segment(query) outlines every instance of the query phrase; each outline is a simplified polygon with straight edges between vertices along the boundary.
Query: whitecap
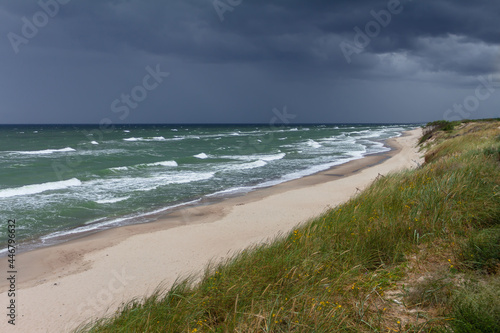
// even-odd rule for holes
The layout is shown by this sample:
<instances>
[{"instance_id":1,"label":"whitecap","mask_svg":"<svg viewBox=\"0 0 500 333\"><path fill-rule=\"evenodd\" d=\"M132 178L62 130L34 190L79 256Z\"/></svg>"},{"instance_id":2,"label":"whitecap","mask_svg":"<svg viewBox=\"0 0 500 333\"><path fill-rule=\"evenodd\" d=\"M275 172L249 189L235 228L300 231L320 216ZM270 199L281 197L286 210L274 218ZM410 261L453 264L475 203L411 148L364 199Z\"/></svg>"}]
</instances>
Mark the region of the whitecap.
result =
<instances>
[{"instance_id":1,"label":"whitecap","mask_svg":"<svg viewBox=\"0 0 500 333\"><path fill-rule=\"evenodd\" d=\"M247 161L253 161L257 160L270 161L282 159L287 155L284 153L276 153L278 154L273 154L265 155L261 154L249 155L227 155L219 156L220 158Z\"/></svg>"},{"instance_id":2,"label":"whitecap","mask_svg":"<svg viewBox=\"0 0 500 333\"><path fill-rule=\"evenodd\" d=\"M208 155L204 153L201 153L193 156L196 158L203 159L207 159L208 157Z\"/></svg>"},{"instance_id":3,"label":"whitecap","mask_svg":"<svg viewBox=\"0 0 500 333\"><path fill-rule=\"evenodd\" d=\"M154 163L142 164L145 166L161 166L174 167L178 166L178 163L175 161L164 161L160 162L156 162Z\"/></svg>"},{"instance_id":4,"label":"whitecap","mask_svg":"<svg viewBox=\"0 0 500 333\"><path fill-rule=\"evenodd\" d=\"M311 139L310 138L307 142L307 146L308 145L311 147L316 149L322 147L322 145L315 141Z\"/></svg>"},{"instance_id":5,"label":"whitecap","mask_svg":"<svg viewBox=\"0 0 500 333\"><path fill-rule=\"evenodd\" d=\"M81 185L81 181L76 178L73 178L68 180L62 181L50 182L39 184L26 185L21 187L0 190L0 198L6 198L10 197L36 194L52 190L58 190Z\"/></svg>"},{"instance_id":6,"label":"whitecap","mask_svg":"<svg viewBox=\"0 0 500 333\"><path fill-rule=\"evenodd\" d=\"M262 156L262 154L259 158L264 161L270 161L283 159L286 155L286 153L277 153L279 154L270 155L266 155Z\"/></svg>"},{"instance_id":7,"label":"whitecap","mask_svg":"<svg viewBox=\"0 0 500 333\"><path fill-rule=\"evenodd\" d=\"M158 136L160 137L155 137L141 138L143 137L138 138L134 137L129 138L125 138L122 140L131 142L138 141L147 141L145 142L154 141L164 141L168 140L166 139L162 136Z\"/></svg>"},{"instance_id":8,"label":"whitecap","mask_svg":"<svg viewBox=\"0 0 500 333\"><path fill-rule=\"evenodd\" d=\"M67 148L57 149L50 149L34 151L12 151L11 153L21 154L32 155L39 155L55 153L64 152L71 152L76 151L76 150L70 147L65 147Z\"/></svg>"},{"instance_id":9,"label":"whitecap","mask_svg":"<svg viewBox=\"0 0 500 333\"><path fill-rule=\"evenodd\" d=\"M122 197L106 199L97 200L94 202L101 204L115 203L118 202L126 200L130 198L129 196L125 196L127 197Z\"/></svg>"},{"instance_id":10,"label":"whitecap","mask_svg":"<svg viewBox=\"0 0 500 333\"><path fill-rule=\"evenodd\" d=\"M143 177L120 177L108 179L96 179L84 183L85 188L91 190L94 195L106 198L109 194L110 190L116 193L130 193L136 191L150 191L162 186L173 184L182 184L200 181L209 179L214 176L215 172L162 172L153 176Z\"/></svg>"},{"instance_id":11,"label":"whitecap","mask_svg":"<svg viewBox=\"0 0 500 333\"><path fill-rule=\"evenodd\" d=\"M120 166L122 167L117 167L109 168L109 170L114 171L124 171L129 169L129 168L125 166Z\"/></svg>"},{"instance_id":12,"label":"whitecap","mask_svg":"<svg viewBox=\"0 0 500 333\"><path fill-rule=\"evenodd\" d=\"M174 167L178 166L178 162L172 160L170 161L163 161L151 163L143 164L139 164L131 166L125 166L115 167L109 168L109 170L114 171L124 171L132 169L136 169L140 168L149 167L161 166L170 167Z\"/></svg>"},{"instance_id":13,"label":"whitecap","mask_svg":"<svg viewBox=\"0 0 500 333\"><path fill-rule=\"evenodd\" d=\"M221 166L218 171L224 172L225 171L246 170L262 167L268 164L263 160L257 160L257 161L246 163L235 163L227 165Z\"/></svg>"},{"instance_id":14,"label":"whitecap","mask_svg":"<svg viewBox=\"0 0 500 333\"><path fill-rule=\"evenodd\" d=\"M237 166L237 169L241 170L258 168L267 165L267 163L263 160L259 160L254 162L244 164Z\"/></svg>"}]
</instances>

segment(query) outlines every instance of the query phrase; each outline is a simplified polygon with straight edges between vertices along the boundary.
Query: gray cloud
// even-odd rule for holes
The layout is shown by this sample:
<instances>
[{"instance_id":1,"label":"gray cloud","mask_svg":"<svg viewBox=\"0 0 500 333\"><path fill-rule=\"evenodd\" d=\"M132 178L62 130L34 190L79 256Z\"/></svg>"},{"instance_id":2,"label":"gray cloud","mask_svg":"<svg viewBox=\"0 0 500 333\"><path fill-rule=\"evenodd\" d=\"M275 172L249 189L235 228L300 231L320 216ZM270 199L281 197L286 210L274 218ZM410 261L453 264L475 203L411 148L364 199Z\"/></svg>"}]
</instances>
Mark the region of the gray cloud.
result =
<instances>
[{"instance_id":1,"label":"gray cloud","mask_svg":"<svg viewBox=\"0 0 500 333\"><path fill-rule=\"evenodd\" d=\"M444 111L456 101L460 102L476 86L478 76L498 73L500 50L500 3L495 1L437 0L402 0L388 22L364 45L356 43L356 26L367 36L366 25L376 21L373 13L383 14L394 1L353 1L243 0L241 4L224 13L222 22L211 0L129 1L122 0L90 1L73 0L59 7L56 14L31 38L18 45L19 53L15 53L8 36L10 32L23 37L23 17L32 22L34 15L42 10L36 2L20 0L0 3L1 60L0 98L4 101L0 122L97 122L106 116L116 122L268 122L272 108L286 105L298 115L296 122L397 121L418 122L442 118ZM140 83L147 67L157 64L172 74L123 120L111 111L111 103ZM474 116L498 116L498 93L483 103ZM343 41L357 48L347 62L340 46ZM57 0L40 0L47 5ZM426 109L417 106L425 100Z\"/></svg>"}]
</instances>

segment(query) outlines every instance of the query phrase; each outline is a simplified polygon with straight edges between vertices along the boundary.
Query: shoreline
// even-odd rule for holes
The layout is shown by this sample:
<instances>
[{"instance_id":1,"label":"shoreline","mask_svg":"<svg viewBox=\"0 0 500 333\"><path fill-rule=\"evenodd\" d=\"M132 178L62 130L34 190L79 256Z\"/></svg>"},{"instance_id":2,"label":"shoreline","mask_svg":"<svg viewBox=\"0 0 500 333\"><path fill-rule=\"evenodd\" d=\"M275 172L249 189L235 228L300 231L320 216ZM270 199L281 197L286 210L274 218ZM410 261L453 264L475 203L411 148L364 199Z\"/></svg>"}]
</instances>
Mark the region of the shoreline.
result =
<instances>
[{"instance_id":1,"label":"shoreline","mask_svg":"<svg viewBox=\"0 0 500 333\"><path fill-rule=\"evenodd\" d=\"M218 261L253 244L265 242L322 213L327 209L347 200L365 187L379 174L413 166L420 159L414 145L422 129L403 132L403 136L387 140L392 149L388 152L366 156L315 174L206 204L175 210L163 215L155 222L113 228L53 246L45 247L16 255L18 270L22 273L17 283L20 295L19 312L19 328L30 331L63 331L74 327L90 317L103 316L106 308L110 314L124 301L148 295L160 284L169 287L178 277L198 273L211 261ZM6 280L0 283L0 293L5 294L8 288ZM2 260L0 267L6 272L6 260ZM159 261L152 253L164 254ZM50 304L54 312L47 308L44 304ZM0 327L4 328L5 322L1 322Z\"/></svg>"},{"instance_id":2,"label":"shoreline","mask_svg":"<svg viewBox=\"0 0 500 333\"><path fill-rule=\"evenodd\" d=\"M129 222L124 223L109 221L81 225L69 230L57 231L42 235L32 237L17 244L16 252L18 255L30 252L61 245L68 242L72 242L84 238L91 237L95 234L111 230L138 225L148 225L162 219L169 219L171 215L181 211L207 205L213 205L232 198L244 196L257 191L259 192L271 188L275 188L287 183L300 181L300 180L312 177L312 179L323 173L335 170L340 167L347 166L369 157L385 156L385 159L381 159L371 165L363 166L359 169L375 165L390 157L394 154L395 147L393 141L399 137L395 137L380 141L390 149L387 151L373 153L328 167L326 169L299 176L297 178L268 180L257 184L243 186L241 191L228 189L221 192L228 192L224 194L218 192L210 193L189 201L178 202L174 202L165 207L153 209L153 211L142 213L136 216L130 216L124 215L115 219ZM7 247L0 249L0 260L8 256ZM347 176L340 171L336 176L337 178ZM332 179L317 180L317 182L328 181ZM176 224L171 227L179 226ZM283 178L290 175L284 175ZM307 183L310 185L314 183Z\"/></svg>"},{"instance_id":3,"label":"shoreline","mask_svg":"<svg viewBox=\"0 0 500 333\"><path fill-rule=\"evenodd\" d=\"M76 241L83 238L92 237L93 235L115 229L130 227L136 225L147 225L163 219L170 219L171 215L175 214L179 211L185 210L207 205L213 205L229 199L248 195L251 193L277 187L290 182L296 182L310 177L314 178L323 173L332 171L344 166L349 167L352 163L372 157L381 156L385 159L376 159L376 162L369 165L363 165L358 171L365 167L369 167L381 162L396 153L394 143L394 141L397 137L383 140L382 142L389 147L388 151L367 154L360 158L356 158L330 167L324 170L318 171L295 178L280 181L279 179L266 181L261 184L243 186L247 190L231 192L231 190L226 194L211 193L190 201L180 202L175 202L170 205L136 216L124 216L119 218L130 222L122 224L111 223L94 229L76 231L82 228L86 229L94 224L82 225L66 231L61 235L49 237L50 241L46 243L42 240L54 234L62 232L58 231L45 235L37 236L18 244L16 250L17 255L61 245L65 243ZM8 256L7 247L0 249L0 260ZM337 178L347 176L342 171L342 167L339 173L335 175ZM317 183L332 180L326 179L324 180L317 180ZM275 184L267 185L262 184L277 182ZM307 184L312 185L314 182ZM96 223L98 226L101 222ZM176 227L176 224L171 227Z\"/></svg>"},{"instance_id":4,"label":"shoreline","mask_svg":"<svg viewBox=\"0 0 500 333\"><path fill-rule=\"evenodd\" d=\"M48 264L40 262L39 258L53 258L49 253L54 249L59 248L63 251L67 251L65 247L72 248L91 241L112 240L113 242L106 244L100 244L91 249L90 252L112 247L116 242L120 242L133 235L171 229L184 225L193 224L210 223L225 215L226 206L241 205L265 198L270 195L281 193L288 190L311 186L351 176L365 169L381 163L397 154L400 148L396 142L397 138L385 139L385 143L390 147L389 151L371 154L358 159L352 160L306 176L269 186L252 189L248 192L210 198L202 197L195 203L186 203L160 213L151 213L143 215L154 218L154 221L117 226L102 230L98 229L81 233L76 236L69 235L61 237L62 240L54 244L38 246L22 251L16 250L16 256L27 257L29 275L20 280L22 287L31 287L37 284L33 280L42 280L47 273L39 266ZM5 290L0 281L0 294ZM0 255L0 260L7 257L7 253ZM152 226L160 221L161 225ZM35 254L40 251L40 255ZM72 261L74 256L70 256Z\"/></svg>"}]
</instances>

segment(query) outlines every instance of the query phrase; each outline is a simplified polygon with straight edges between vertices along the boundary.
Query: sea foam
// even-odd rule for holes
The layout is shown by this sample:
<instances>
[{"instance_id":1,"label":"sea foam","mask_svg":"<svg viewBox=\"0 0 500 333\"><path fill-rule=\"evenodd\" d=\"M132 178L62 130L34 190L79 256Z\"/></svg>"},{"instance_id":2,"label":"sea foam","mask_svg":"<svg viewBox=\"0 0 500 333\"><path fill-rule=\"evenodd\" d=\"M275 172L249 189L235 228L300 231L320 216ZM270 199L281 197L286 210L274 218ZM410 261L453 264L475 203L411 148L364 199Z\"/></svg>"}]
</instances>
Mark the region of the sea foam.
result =
<instances>
[{"instance_id":1,"label":"sea foam","mask_svg":"<svg viewBox=\"0 0 500 333\"><path fill-rule=\"evenodd\" d=\"M271 154L265 155L261 154L249 155L228 155L218 156L221 158L228 159L232 159L246 161L251 161L260 160L268 162L271 161L283 159L286 155L286 153L279 153L275 154Z\"/></svg>"},{"instance_id":2,"label":"sea foam","mask_svg":"<svg viewBox=\"0 0 500 333\"><path fill-rule=\"evenodd\" d=\"M323 147L322 146L322 145L315 141L311 139L310 138L307 142L307 145L311 147L316 149L317 148Z\"/></svg>"},{"instance_id":3,"label":"sea foam","mask_svg":"<svg viewBox=\"0 0 500 333\"><path fill-rule=\"evenodd\" d=\"M239 163L227 165L220 167L219 171L226 171L243 170L247 170L262 167L268 164L263 160L257 160L257 161L246 163Z\"/></svg>"},{"instance_id":4,"label":"sea foam","mask_svg":"<svg viewBox=\"0 0 500 333\"><path fill-rule=\"evenodd\" d=\"M109 170L114 171L124 171L132 169L137 169L147 167L165 166L166 167L174 167L179 166L177 162L173 160L169 161L163 161L151 163L132 165L134 166L124 166L109 168Z\"/></svg>"},{"instance_id":5,"label":"sea foam","mask_svg":"<svg viewBox=\"0 0 500 333\"><path fill-rule=\"evenodd\" d=\"M178 166L178 163L175 161L161 161L163 162L159 162L144 164L139 165L141 166L161 166L174 167Z\"/></svg>"},{"instance_id":6,"label":"sea foam","mask_svg":"<svg viewBox=\"0 0 500 333\"><path fill-rule=\"evenodd\" d=\"M19 196L30 195L52 190L58 190L68 188L74 186L78 186L82 184L81 181L76 178L73 178L65 181L50 182L39 184L28 185L20 187L0 190L0 198L6 198L10 197Z\"/></svg>"},{"instance_id":7,"label":"sea foam","mask_svg":"<svg viewBox=\"0 0 500 333\"><path fill-rule=\"evenodd\" d=\"M162 136L158 137L152 137L144 138L142 137L136 138L137 137L125 138L122 140L132 142L143 141L147 142L156 141L167 141L167 139Z\"/></svg>"},{"instance_id":8,"label":"sea foam","mask_svg":"<svg viewBox=\"0 0 500 333\"><path fill-rule=\"evenodd\" d=\"M127 197L122 197L106 199L97 200L94 202L101 204L115 203L118 202L126 200L130 198L130 196L125 196Z\"/></svg>"},{"instance_id":9,"label":"sea foam","mask_svg":"<svg viewBox=\"0 0 500 333\"><path fill-rule=\"evenodd\" d=\"M193 156L196 158L203 159L207 159L208 157L208 155L204 153L201 153Z\"/></svg>"},{"instance_id":10,"label":"sea foam","mask_svg":"<svg viewBox=\"0 0 500 333\"><path fill-rule=\"evenodd\" d=\"M20 154L33 155L39 155L56 153L61 152L71 152L76 151L76 150L70 147L65 147L67 148L57 149L50 149L34 151L13 151L12 153Z\"/></svg>"}]
</instances>

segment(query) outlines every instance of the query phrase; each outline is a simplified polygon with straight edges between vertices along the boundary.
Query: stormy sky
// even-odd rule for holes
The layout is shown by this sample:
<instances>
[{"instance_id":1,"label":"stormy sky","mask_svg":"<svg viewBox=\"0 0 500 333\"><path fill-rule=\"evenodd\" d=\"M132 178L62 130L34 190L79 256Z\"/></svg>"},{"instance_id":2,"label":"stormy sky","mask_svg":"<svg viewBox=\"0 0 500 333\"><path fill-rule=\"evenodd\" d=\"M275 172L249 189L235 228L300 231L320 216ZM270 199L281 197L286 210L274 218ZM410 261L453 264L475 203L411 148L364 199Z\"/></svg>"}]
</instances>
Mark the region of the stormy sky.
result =
<instances>
[{"instance_id":1,"label":"stormy sky","mask_svg":"<svg viewBox=\"0 0 500 333\"><path fill-rule=\"evenodd\" d=\"M267 123L279 113L281 121L295 123L341 123L352 122L417 123L443 119L500 117L500 1L483 0L163 0L0 0L0 124L39 123Z\"/></svg>"}]
</instances>

